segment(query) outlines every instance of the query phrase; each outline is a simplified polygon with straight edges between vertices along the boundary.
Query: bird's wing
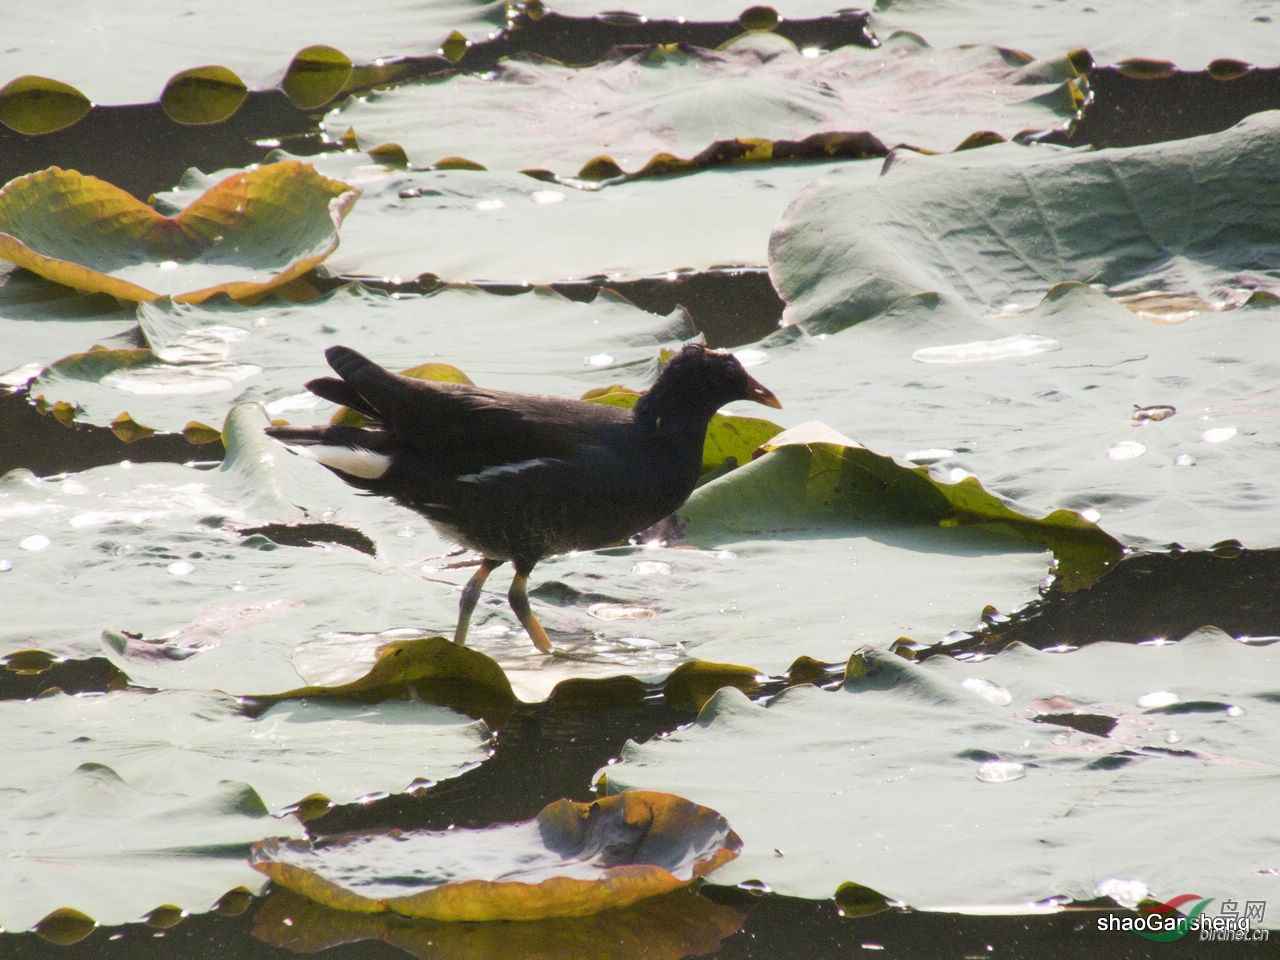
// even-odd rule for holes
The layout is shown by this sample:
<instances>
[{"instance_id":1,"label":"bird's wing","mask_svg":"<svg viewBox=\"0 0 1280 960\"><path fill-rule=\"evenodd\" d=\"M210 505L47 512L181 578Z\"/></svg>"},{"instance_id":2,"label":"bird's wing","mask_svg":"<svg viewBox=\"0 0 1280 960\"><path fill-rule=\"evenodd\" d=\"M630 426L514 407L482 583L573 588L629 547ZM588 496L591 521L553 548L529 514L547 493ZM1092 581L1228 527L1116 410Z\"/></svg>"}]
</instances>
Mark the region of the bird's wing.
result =
<instances>
[{"instance_id":1,"label":"bird's wing","mask_svg":"<svg viewBox=\"0 0 1280 960\"><path fill-rule=\"evenodd\" d=\"M544 459L559 459L601 443L608 434L632 422L631 413L624 409L563 398L518 394L461 384L419 380L390 372L350 349L335 347L326 352L341 381L325 378L320 389L307 385L324 398L342 402L379 422L397 443L410 447L459 475L482 473L486 469Z\"/></svg>"}]
</instances>

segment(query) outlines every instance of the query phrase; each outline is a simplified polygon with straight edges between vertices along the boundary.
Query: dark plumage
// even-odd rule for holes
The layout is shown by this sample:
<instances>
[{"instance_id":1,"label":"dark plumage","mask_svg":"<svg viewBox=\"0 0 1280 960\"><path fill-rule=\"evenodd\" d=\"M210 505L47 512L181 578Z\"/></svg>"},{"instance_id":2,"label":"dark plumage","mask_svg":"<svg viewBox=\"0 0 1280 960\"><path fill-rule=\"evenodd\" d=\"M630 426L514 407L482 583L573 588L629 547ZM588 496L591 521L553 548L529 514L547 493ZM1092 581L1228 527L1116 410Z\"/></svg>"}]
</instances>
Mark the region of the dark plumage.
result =
<instances>
[{"instance_id":1,"label":"dark plumage","mask_svg":"<svg viewBox=\"0 0 1280 960\"><path fill-rule=\"evenodd\" d=\"M780 408L777 397L749 376L734 356L689 344L673 357L631 410L564 398L510 393L467 385L419 380L390 372L350 348L331 346L325 356L338 377L314 379L305 385L314 394L357 411L370 421L369 426L268 427L266 433L316 460L356 487L392 498L424 515L446 536L482 554L482 564L463 590L454 641L464 643L472 612L488 573L507 560L516 568L508 597L511 607L539 650L550 652L550 640L528 605L527 578L537 561L550 554L601 547L623 540L681 507L699 477L706 429L715 411L733 400L749 400Z\"/></svg>"}]
</instances>

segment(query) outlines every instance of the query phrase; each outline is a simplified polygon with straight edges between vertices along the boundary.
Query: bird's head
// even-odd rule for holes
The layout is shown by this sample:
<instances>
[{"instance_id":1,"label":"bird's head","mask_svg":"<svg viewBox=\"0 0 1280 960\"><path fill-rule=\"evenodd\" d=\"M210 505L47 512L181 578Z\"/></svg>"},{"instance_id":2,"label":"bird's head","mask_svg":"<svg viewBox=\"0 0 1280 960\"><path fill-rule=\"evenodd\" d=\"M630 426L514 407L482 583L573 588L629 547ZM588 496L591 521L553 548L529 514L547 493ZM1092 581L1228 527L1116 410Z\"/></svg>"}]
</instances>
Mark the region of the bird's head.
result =
<instances>
[{"instance_id":1,"label":"bird's head","mask_svg":"<svg viewBox=\"0 0 1280 960\"><path fill-rule=\"evenodd\" d=\"M781 408L781 403L773 393L749 375L738 359L732 353L709 350L699 344L688 344L669 359L655 382L637 404L637 415L668 416L677 411L709 417L725 404L738 400L750 400L774 408Z\"/></svg>"}]
</instances>

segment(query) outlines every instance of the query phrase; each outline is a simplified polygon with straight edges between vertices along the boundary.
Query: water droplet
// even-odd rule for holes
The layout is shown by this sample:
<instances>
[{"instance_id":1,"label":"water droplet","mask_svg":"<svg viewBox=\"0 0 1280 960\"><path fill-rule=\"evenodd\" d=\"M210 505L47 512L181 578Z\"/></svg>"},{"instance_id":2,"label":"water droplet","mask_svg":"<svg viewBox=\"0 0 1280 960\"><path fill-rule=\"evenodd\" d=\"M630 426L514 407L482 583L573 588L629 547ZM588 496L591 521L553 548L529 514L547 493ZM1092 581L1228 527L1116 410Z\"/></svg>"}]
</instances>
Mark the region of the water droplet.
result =
<instances>
[{"instance_id":1,"label":"water droplet","mask_svg":"<svg viewBox=\"0 0 1280 960\"><path fill-rule=\"evenodd\" d=\"M1204 431L1201 438L1208 443L1220 443L1230 439L1236 436L1238 432L1236 428L1232 427L1215 427Z\"/></svg>"},{"instance_id":2,"label":"water droplet","mask_svg":"<svg viewBox=\"0 0 1280 960\"><path fill-rule=\"evenodd\" d=\"M650 638L635 636L620 637L617 643L630 649L643 650L650 650L662 647L661 642Z\"/></svg>"},{"instance_id":3,"label":"water droplet","mask_svg":"<svg viewBox=\"0 0 1280 960\"><path fill-rule=\"evenodd\" d=\"M1170 691L1151 691L1138 697L1136 702L1139 707L1146 708L1156 708L1168 706L1178 702L1180 698L1177 694Z\"/></svg>"},{"instance_id":4,"label":"water droplet","mask_svg":"<svg viewBox=\"0 0 1280 960\"><path fill-rule=\"evenodd\" d=\"M556 190L537 190L530 193L530 200L537 204L552 204L562 202L568 198L564 192Z\"/></svg>"},{"instance_id":5,"label":"water droplet","mask_svg":"<svg viewBox=\"0 0 1280 960\"><path fill-rule=\"evenodd\" d=\"M587 366L600 367L604 367L614 363L614 356L603 353L589 355L585 359Z\"/></svg>"},{"instance_id":6,"label":"water droplet","mask_svg":"<svg viewBox=\"0 0 1280 960\"><path fill-rule=\"evenodd\" d=\"M1107 458L1117 461L1134 459L1145 454L1147 448L1139 442L1130 440L1125 440L1113 444L1106 452Z\"/></svg>"},{"instance_id":7,"label":"water droplet","mask_svg":"<svg viewBox=\"0 0 1280 960\"><path fill-rule=\"evenodd\" d=\"M171 260L166 260L159 263L159 268L163 271L171 271L177 269L179 266L178 262Z\"/></svg>"},{"instance_id":8,"label":"water droplet","mask_svg":"<svg viewBox=\"0 0 1280 960\"><path fill-rule=\"evenodd\" d=\"M651 609L643 606L604 602L592 604L588 609L589 615L602 620L621 620L653 618L656 613Z\"/></svg>"},{"instance_id":9,"label":"water droplet","mask_svg":"<svg viewBox=\"0 0 1280 960\"><path fill-rule=\"evenodd\" d=\"M672 568L669 563L663 561L646 560L639 561L633 565L632 572L637 575L646 576L654 575L663 576L669 576L672 572Z\"/></svg>"},{"instance_id":10,"label":"water droplet","mask_svg":"<svg viewBox=\"0 0 1280 960\"><path fill-rule=\"evenodd\" d=\"M986 679L977 677L969 677L962 680L962 686L990 703L999 706L1008 706L1012 700L1012 695L1007 689L1000 685Z\"/></svg>"},{"instance_id":11,"label":"water droplet","mask_svg":"<svg viewBox=\"0 0 1280 960\"><path fill-rule=\"evenodd\" d=\"M1036 901L1036 905L1047 908L1058 907L1064 907L1072 903L1072 897L1065 895L1055 895ZM991 950L992 948L989 944L986 949Z\"/></svg>"},{"instance_id":12,"label":"water droplet","mask_svg":"<svg viewBox=\"0 0 1280 960\"><path fill-rule=\"evenodd\" d=\"M1006 782L1020 779L1026 776L1026 767L1018 762L993 760L981 763L977 770L977 779L983 782L992 783Z\"/></svg>"},{"instance_id":13,"label":"water droplet","mask_svg":"<svg viewBox=\"0 0 1280 960\"><path fill-rule=\"evenodd\" d=\"M7 559L0 559L0 572L7 572L12 570L12 562Z\"/></svg>"},{"instance_id":14,"label":"water droplet","mask_svg":"<svg viewBox=\"0 0 1280 960\"><path fill-rule=\"evenodd\" d=\"M1147 898L1149 891L1145 883L1139 880L1109 877L1096 884L1095 893L1099 896L1109 897L1119 905L1131 909L1136 908L1139 903Z\"/></svg>"},{"instance_id":15,"label":"water droplet","mask_svg":"<svg viewBox=\"0 0 1280 960\"><path fill-rule=\"evenodd\" d=\"M1101 513L1094 508L1086 508L1078 512L1080 516L1087 521L1094 523L1098 523L1101 519Z\"/></svg>"},{"instance_id":16,"label":"water droplet","mask_svg":"<svg viewBox=\"0 0 1280 960\"><path fill-rule=\"evenodd\" d=\"M762 881L752 879L740 882L738 888L747 892L760 895L772 893L772 888L767 884Z\"/></svg>"},{"instance_id":17,"label":"water droplet","mask_svg":"<svg viewBox=\"0 0 1280 960\"><path fill-rule=\"evenodd\" d=\"M1018 358L1061 349L1061 343L1051 338L1034 334L1021 334L997 339L923 348L913 352L913 360L924 363L970 363Z\"/></svg>"},{"instance_id":18,"label":"water droplet","mask_svg":"<svg viewBox=\"0 0 1280 960\"><path fill-rule=\"evenodd\" d=\"M1175 744L1180 742L1182 738L1175 730L1168 730L1164 737L1164 741L1169 744Z\"/></svg>"},{"instance_id":19,"label":"water droplet","mask_svg":"<svg viewBox=\"0 0 1280 960\"><path fill-rule=\"evenodd\" d=\"M928 448L920 450L910 451L903 455L903 459L919 465L930 465L939 461L956 456L956 451L944 448Z\"/></svg>"},{"instance_id":20,"label":"water droplet","mask_svg":"<svg viewBox=\"0 0 1280 960\"><path fill-rule=\"evenodd\" d=\"M1242 707L1233 704L1228 706L1225 711L1225 714L1229 717L1240 717L1245 715L1245 711Z\"/></svg>"},{"instance_id":21,"label":"water droplet","mask_svg":"<svg viewBox=\"0 0 1280 960\"><path fill-rule=\"evenodd\" d=\"M43 550L49 547L52 543L50 538L42 534L35 534L25 538L18 543L21 549L34 552Z\"/></svg>"},{"instance_id":22,"label":"water droplet","mask_svg":"<svg viewBox=\"0 0 1280 960\"><path fill-rule=\"evenodd\" d=\"M1186 467L1196 466L1196 461L1195 457L1189 454L1183 453L1175 456L1173 462L1175 466Z\"/></svg>"},{"instance_id":23,"label":"water droplet","mask_svg":"<svg viewBox=\"0 0 1280 960\"><path fill-rule=\"evenodd\" d=\"M475 205L476 209L482 211L493 211L505 208L506 204L500 199L493 198L478 201Z\"/></svg>"},{"instance_id":24,"label":"water droplet","mask_svg":"<svg viewBox=\"0 0 1280 960\"><path fill-rule=\"evenodd\" d=\"M183 560L179 560L168 565L167 570L173 576L181 577L189 575L195 571L195 565L189 561Z\"/></svg>"}]
</instances>

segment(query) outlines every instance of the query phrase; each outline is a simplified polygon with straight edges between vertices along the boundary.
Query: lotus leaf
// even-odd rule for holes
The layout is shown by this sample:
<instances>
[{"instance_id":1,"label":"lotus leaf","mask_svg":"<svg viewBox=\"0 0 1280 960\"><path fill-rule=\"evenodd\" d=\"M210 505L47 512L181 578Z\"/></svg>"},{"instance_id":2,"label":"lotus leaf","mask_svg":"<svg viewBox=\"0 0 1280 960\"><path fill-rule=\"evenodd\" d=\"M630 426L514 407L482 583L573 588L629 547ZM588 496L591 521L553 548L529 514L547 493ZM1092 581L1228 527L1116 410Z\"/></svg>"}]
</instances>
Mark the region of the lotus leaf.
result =
<instances>
[{"instance_id":1,"label":"lotus leaf","mask_svg":"<svg viewBox=\"0 0 1280 960\"><path fill-rule=\"evenodd\" d=\"M771 274L787 305L786 318L813 331L833 331L883 312L910 297L928 294L975 311L1015 316L1063 280L1090 283L1118 293L1158 291L1197 295L1219 305L1243 302L1250 288L1280 283L1274 249L1280 214L1272 205L1256 205L1257 185L1271 181L1280 155L1280 111L1253 116L1224 133L1130 149L1013 156L1012 148L944 157L894 156L880 181L865 187L816 182L796 199L771 240ZM1169 196L1185 197L1185 203L1169 205Z\"/></svg>"},{"instance_id":2,"label":"lotus leaf","mask_svg":"<svg viewBox=\"0 0 1280 960\"><path fill-rule=\"evenodd\" d=\"M218 292L241 298L264 293L314 268L337 246L337 227L360 192L316 173L309 165L288 161L233 175L216 185L173 218L164 217L120 189L98 179L55 167L11 181L0 191L0 255L47 278L81 290L107 293L124 300L147 301L166 295L179 302L199 303Z\"/></svg>"},{"instance_id":3,"label":"lotus leaf","mask_svg":"<svg viewBox=\"0 0 1280 960\"><path fill-rule=\"evenodd\" d=\"M342 245L325 265L337 273L407 279L428 272L450 280L495 280L537 283L600 275L623 279L665 274L676 268L706 269L720 265L765 265L768 254L768 234L793 196L818 175L873 180L881 167L879 161L808 164L753 165L709 170L694 177L643 180L607 190L583 190L540 181L516 172L455 169L393 170L371 165L368 155L356 153L313 158L318 169L364 188L362 199L344 223ZM514 263L505 253L512 243L522 251ZM674 224L697 224L697 229L673 229Z\"/></svg>"},{"instance_id":4,"label":"lotus leaf","mask_svg":"<svg viewBox=\"0 0 1280 960\"><path fill-rule=\"evenodd\" d=\"M736 858L742 844L717 812L668 794L637 790L587 804L561 800L547 805L534 820L493 826L477 831L399 831L394 835L365 835L314 842L271 839L256 844L251 864L274 881L327 906L364 913L388 911L408 916L440 920L520 920L589 915L676 889Z\"/></svg>"},{"instance_id":5,"label":"lotus leaf","mask_svg":"<svg viewBox=\"0 0 1280 960\"><path fill-rule=\"evenodd\" d=\"M11 80L0 89L0 122L10 129L23 134L34 135L49 133L74 125L91 109L91 104L81 92L68 84L40 76L26 75Z\"/></svg>"},{"instance_id":6,"label":"lotus leaf","mask_svg":"<svg viewBox=\"0 0 1280 960\"><path fill-rule=\"evenodd\" d=\"M221 423L231 402L265 401L272 416L299 419L320 409L320 402L303 391L302 383L324 371L323 349L335 342L348 343L395 369L416 368L425 361L450 364L486 386L575 396L619 378L640 379L656 368L655 352L693 334L687 318L679 312L668 318L656 317L614 297L578 304L542 288L520 297L500 297L469 287L450 287L428 297L397 298L356 286L337 290L318 302L250 308L221 299L197 305L164 300L138 305L135 325L148 347L125 354L87 351L63 358L44 353L37 337L29 340L27 358L41 358L48 369L31 387L48 398L75 400L81 421L108 423L126 407L137 421L158 429L179 430L192 418L206 423ZM411 342L379 344L386 329L402 324L414 325L419 335ZM554 343L540 333L549 324L565 328ZM494 351L495 336L519 349Z\"/></svg>"},{"instance_id":7,"label":"lotus leaf","mask_svg":"<svg viewBox=\"0 0 1280 960\"><path fill-rule=\"evenodd\" d=\"M956 483L940 483L923 467L904 467L817 423L808 423L774 436L762 445L771 454L698 490L682 512L691 520L691 535L702 539L770 527L795 532L807 528L828 529L834 524L878 523L888 519L950 527L996 523L1054 551L1058 559L1057 574L1067 589L1074 590L1092 583L1120 558L1120 544L1082 516L1063 509L1039 520L1016 512L982 488L976 477L967 477Z\"/></svg>"},{"instance_id":8,"label":"lotus leaf","mask_svg":"<svg viewBox=\"0 0 1280 960\"><path fill-rule=\"evenodd\" d=\"M7 895L0 907L0 921L10 930L25 930L57 907L75 907L103 923L131 922L159 904L176 903L194 912L204 910L229 888L253 882L243 860L252 842L260 837L268 812L320 791L343 803L377 790L401 790L415 782L446 779L487 756L488 728L444 709L388 703L374 709L338 704L282 704L253 720L241 715L235 700L224 695L129 690L94 696L46 695L35 701L0 702L8 735L0 793L8 798L9 856L0 866ZM405 750L405 728L432 731L414 750Z\"/></svg>"},{"instance_id":9,"label":"lotus leaf","mask_svg":"<svg viewBox=\"0 0 1280 960\"><path fill-rule=\"evenodd\" d=\"M1244 644L1210 628L1176 643L1137 645L1095 643L1071 653L1038 652L1018 645L975 663L937 656L917 665L889 653L867 652L840 692L796 686L766 704L753 704L736 690L722 689L705 706L696 725L645 745L629 744L618 762L601 771L611 789L692 789L731 819L745 841L744 855L715 877L721 883L755 880L782 894L826 898L849 880L916 907L979 909L1031 903L1059 895L1082 901L1127 888L1160 900L1188 890L1243 901L1271 896L1277 833L1275 822L1256 816L1280 777L1270 744L1280 723L1275 667L1280 647Z\"/></svg>"},{"instance_id":10,"label":"lotus leaf","mask_svg":"<svg viewBox=\"0 0 1280 960\"><path fill-rule=\"evenodd\" d=\"M1012 6L993 0L952 0L944 5L897 2L878 4L874 27L884 36L901 29L924 35L934 46L971 42L977 37L1022 49L1038 57L1057 57L1067 50L1086 46L1101 62L1110 63L1139 56L1171 60L1186 68L1197 68L1219 57L1237 57L1259 65L1275 62L1271 52L1280 40L1280 31L1275 20L1257 17L1255 7L1246 0L1230 0L1222 4L1186 6L1165 4L1159 0L1137 0L1120 7L1101 8L1087 2L1059 4L1048 17L1043 9L1032 4ZM1250 24L1248 31L1239 29L1244 21Z\"/></svg>"},{"instance_id":11,"label":"lotus leaf","mask_svg":"<svg viewBox=\"0 0 1280 960\"><path fill-rule=\"evenodd\" d=\"M331 137L353 128L362 148L393 140L404 147L415 164L427 164L446 156L465 156L492 170L546 169L570 177L604 150L618 169L635 172L659 155L691 158L715 141L748 138L797 141L811 134L866 130L888 144L903 141L938 150L951 150L976 131L995 130L1008 139L1027 129L1048 129L1069 119L1076 106L1063 78L1033 72L1025 56L986 47L932 51L910 41L895 41L875 51L849 46L816 57L803 55L791 42L770 34L752 34L722 50L664 49L623 55L584 69L508 60L490 75L457 75L439 83L398 89L380 96L349 102L325 119ZM434 117L429 128L420 123L422 116Z\"/></svg>"},{"instance_id":12,"label":"lotus leaf","mask_svg":"<svg viewBox=\"0 0 1280 960\"><path fill-rule=\"evenodd\" d=\"M744 914L732 907L716 904L686 888L642 900L628 907L611 909L585 917L557 917L534 921L472 924L417 920L390 913L367 914L329 908L286 889L274 888L254 916L253 934L262 941L297 952L311 952L364 940L384 941L415 957L449 957L494 958L515 955L544 958L576 956L642 955L651 960L674 960L711 953L743 924Z\"/></svg>"},{"instance_id":13,"label":"lotus leaf","mask_svg":"<svg viewBox=\"0 0 1280 960\"><path fill-rule=\"evenodd\" d=\"M50 73L59 80L80 86L96 104L135 104L155 100L172 75L200 64L217 63L247 79L254 90L269 87L279 80L294 54L316 44L333 45L357 62L427 53L456 28L471 36L483 36L505 23L506 11L503 3L444 2L423 6L397 5L392 16L352 16L351 5L333 0L308 0L305 9L288 2L267 6L248 0L193 0L178 17L160 0L130 0L105 12L86 7L72 20L64 7L32 5L13 10L5 25L10 49L3 60L9 71ZM253 25L253 29L227 29L227 25ZM59 37L59 42L51 47L49 37Z\"/></svg>"}]
</instances>

